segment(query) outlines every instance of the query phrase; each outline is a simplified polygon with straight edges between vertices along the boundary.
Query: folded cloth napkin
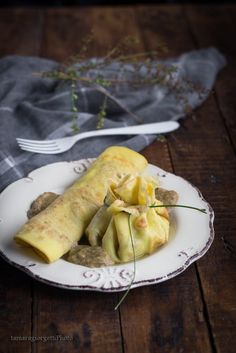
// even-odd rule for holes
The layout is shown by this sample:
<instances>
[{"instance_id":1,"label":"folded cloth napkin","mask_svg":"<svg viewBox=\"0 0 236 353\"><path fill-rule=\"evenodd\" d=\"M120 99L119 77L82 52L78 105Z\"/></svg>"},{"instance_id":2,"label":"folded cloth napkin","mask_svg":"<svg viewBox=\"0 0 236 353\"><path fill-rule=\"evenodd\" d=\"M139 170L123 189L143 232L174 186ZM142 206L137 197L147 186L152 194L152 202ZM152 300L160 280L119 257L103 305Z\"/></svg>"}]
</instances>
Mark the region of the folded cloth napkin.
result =
<instances>
[{"instance_id":1,"label":"folded cloth napkin","mask_svg":"<svg viewBox=\"0 0 236 353\"><path fill-rule=\"evenodd\" d=\"M88 139L79 142L70 150L60 155L42 155L21 151L16 142L16 137L36 139L47 139L67 136L72 134L71 125L72 118L71 105L71 86L64 82L35 75L34 73L58 69L59 64L54 61L35 57L9 56L0 59L0 190L12 182L27 175L33 169L52 162L75 160L88 157L95 157L110 145L122 145L139 151L151 143L157 137L153 135L127 136L111 136ZM177 120L185 116L185 102L177 99L173 91L160 85L155 85L151 87L134 88L124 84L120 87L114 88L112 94L118 101L107 99L107 116L104 122L104 128L138 124L136 118L123 110L121 104L139 117L139 123L148 123L169 120ZM184 92L192 109L200 105L207 97L207 91L213 87L217 73L227 64L224 56L214 47L190 52L163 62L168 65L173 64L178 68L173 79L181 82L185 74L190 81L206 89L200 96L194 89ZM78 93L78 104L77 123L81 131L92 130L96 129L97 119L97 114L105 97L93 87L85 87L80 83L76 89ZM120 79L135 78L137 73L132 65L114 62L97 72L93 69L88 75L102 74L103 77L119 76ZM138 74L145 78L145 63ZM89 59L93 62L100 59Z\"/></svg>"}]
</instances>

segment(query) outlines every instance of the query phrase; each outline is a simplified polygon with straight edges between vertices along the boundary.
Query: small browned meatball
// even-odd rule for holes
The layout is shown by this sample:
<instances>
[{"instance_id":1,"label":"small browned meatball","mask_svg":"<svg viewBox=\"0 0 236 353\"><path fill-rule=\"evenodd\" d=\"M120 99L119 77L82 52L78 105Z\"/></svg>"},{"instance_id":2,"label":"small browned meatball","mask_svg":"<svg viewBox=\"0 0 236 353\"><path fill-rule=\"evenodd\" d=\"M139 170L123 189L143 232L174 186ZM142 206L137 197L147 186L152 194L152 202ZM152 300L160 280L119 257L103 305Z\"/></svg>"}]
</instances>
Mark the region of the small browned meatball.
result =
<instances>
[{"instance_id":1,"label":"small browned meatball","mask_svg":"<svg viewBox=\"0 0 236 353\"><path fill-rule=\"evenodd\" d=\"M59 195L52 192L44 192L44 193L37 197L32 203L28 211L27 212L27 216L29 219L41 212L43 210L47 208Z\"/></svg>"},{"instance_id":2,"label":"small browned meatball","mask_svg":"<svg viewBox=\"0 0 236 353\"><path fill-rule=\"evenodd\" d=\"M84 266L89 267L96 267L109 266L114 264L114 263L107 253L100 246L78 245L77 245L70 250L68 254L67 260L70 262Z\"/></svg>"},{"instance_id":3,"label":"small browned meatball","mask_svg":"<svg viewBox=\"0 0 236 353\"><path fill-rule=\"evenodd\" d=\"M168 190L161 188L157 188L155 191L155 195L157 199L163 203L165 205L172 205L177 204L178 200L178 194L176 191L172 190Z\"/></svg>"}]
</instances>

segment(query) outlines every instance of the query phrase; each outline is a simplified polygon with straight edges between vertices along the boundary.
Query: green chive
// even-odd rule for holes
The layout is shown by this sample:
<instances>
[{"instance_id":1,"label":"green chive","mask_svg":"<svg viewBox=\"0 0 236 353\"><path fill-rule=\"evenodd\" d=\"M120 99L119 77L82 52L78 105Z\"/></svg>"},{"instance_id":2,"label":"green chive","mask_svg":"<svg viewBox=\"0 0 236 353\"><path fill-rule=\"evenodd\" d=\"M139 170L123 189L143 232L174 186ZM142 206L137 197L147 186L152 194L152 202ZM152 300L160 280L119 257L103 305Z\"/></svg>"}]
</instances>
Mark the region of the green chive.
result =
<instances>
[{"instance_id":1,"label":"green chive","mask_svg":"<svg viewBox=\"0 0 236 353\"><path fill-rule=\"evenodd\" d=\"M185 205L154 205L156 204L149 206L149 208L153 208L164 207L168 208L171 207L177 207L184 208L193 209L201 212L206 214L206 212L207 214L206 209L201 209L196 207Z\"/></svg>"},{"instance_id":2,"label":"green chive","mask_svg":"<svg viewBox=\"0 0 236 353\"><path fill-rule=\"evenodd\" d=\"M117 310L124 300L128 294L131 289L131 287L134 282L136 274L136 260L134 244L133 240L133 236L131 228L131 214L129 214L129 218L128 220L130 236L131 240L133 255L133 269L134 269L133 273L133 277L126 291L122 297L121 298L117 305L115 306L114 310Z\"/></svg>"}]
</instances>

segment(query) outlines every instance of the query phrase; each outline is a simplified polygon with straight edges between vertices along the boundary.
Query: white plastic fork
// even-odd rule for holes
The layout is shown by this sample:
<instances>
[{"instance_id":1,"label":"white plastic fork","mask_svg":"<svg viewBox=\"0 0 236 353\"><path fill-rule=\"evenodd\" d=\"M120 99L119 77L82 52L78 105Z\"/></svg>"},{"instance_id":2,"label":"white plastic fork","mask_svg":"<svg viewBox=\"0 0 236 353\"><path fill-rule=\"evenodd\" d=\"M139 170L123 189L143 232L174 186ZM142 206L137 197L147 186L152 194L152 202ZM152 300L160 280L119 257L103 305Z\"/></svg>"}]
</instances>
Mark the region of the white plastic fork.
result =
<instances>
[{"instance_id":1,"label":"white plastic fork","mask_svg":"<svg viewBox=\"0 0 236 353\"><path fill-rule=\"evenodd\" d=\"M83 132L73 136L67 137L51 140L32 140L20 138L16 139L21 149L27 151L35 153L48 154L58 154L66 151L70 149L74 144L80 140L97 136L120 135L128 135L151 134L158 134L170 132L175 130L179 127L179 123L175 121L167 121L163 122L137 125L117 128L104 129L92 131Z\"/></svg>"}]
</instances>

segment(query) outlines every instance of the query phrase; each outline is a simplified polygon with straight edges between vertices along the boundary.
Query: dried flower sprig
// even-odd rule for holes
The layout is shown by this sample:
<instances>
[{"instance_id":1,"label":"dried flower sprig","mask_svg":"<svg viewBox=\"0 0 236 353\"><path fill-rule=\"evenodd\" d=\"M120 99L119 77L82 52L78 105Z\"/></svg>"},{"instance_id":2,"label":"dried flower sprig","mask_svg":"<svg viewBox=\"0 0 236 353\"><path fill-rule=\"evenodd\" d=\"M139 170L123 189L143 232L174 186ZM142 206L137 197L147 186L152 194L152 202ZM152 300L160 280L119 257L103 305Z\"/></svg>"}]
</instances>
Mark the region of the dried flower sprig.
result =
<instances>
[{"instance_id":1,"label":"dried flower sprig","mask_svg":"<svg viewBox=\"0 0 236 353\"><path fill-rule=\"evenodd\" d=\"M71 86L71 110L74 114L73 113L71 127L72 128L74 132L79 132L79 126L77 125L78 109L78 95L76 91L76 85L74 81L72 81Z\"/></svg>"},{"instance_id":2,"label":"dried flower sprig","mask_svg":"<svg viewBox=\"0 0 236 353\"><path fill-rule=\"evenodd\" d=\"M104 121L106 116L107 100L107 96L105 96L102 106L101 105L100 110L98 114L98 120L96 128L99 129L103 128L104 126Z\"/></svg>"},{"instance_id":3,"label":"dried flower sprig","mask_svg":"<svg viewBox=\"0 0 236 353\"><path fill-rule=\"evenodd\" d=\"M88 49L94 39L93 33L90 33L83 41L81 48L77 54L72 56L63 63L56 70L40 73L38 74L44 77L60 80L71 84L71 110L74 114L72 116L72 130L77 133L79 130L77 122L79 106L78 95L76 91L78 81L85 87L92 87L104 95L104 101L97 114L98 117L97 128L103 128L108 102L108 100L115 102L119 107L134 118L138 123L142 122L142 118L138 116L128 108L113 94L114 88L132 86L135 90L140 87L158 85L174 93L176 100L184 105L185 109L185 113L191 113L191 108L188 103L187 94L198 91L200 99L203 94L207 93L205 89L192 83L188 78L181 77L180 81L178 69L174 64L168 64L157 61L159 54L167 50L166 46L161 41L158 50L137 53L133 54L123 54L131 49L129 48L140 43L136 37L128 36L124 38L115 46L109 49L106 54L102 59L92 60L86 60ZM115 62L122 65L125 73L122 79L119 77L117 71L113 70L111 64ZM110 76L106 77L100 73L105 70L109 67ZM135 77L132 76L135 72Z\"/></svg>"}]
</instances>

